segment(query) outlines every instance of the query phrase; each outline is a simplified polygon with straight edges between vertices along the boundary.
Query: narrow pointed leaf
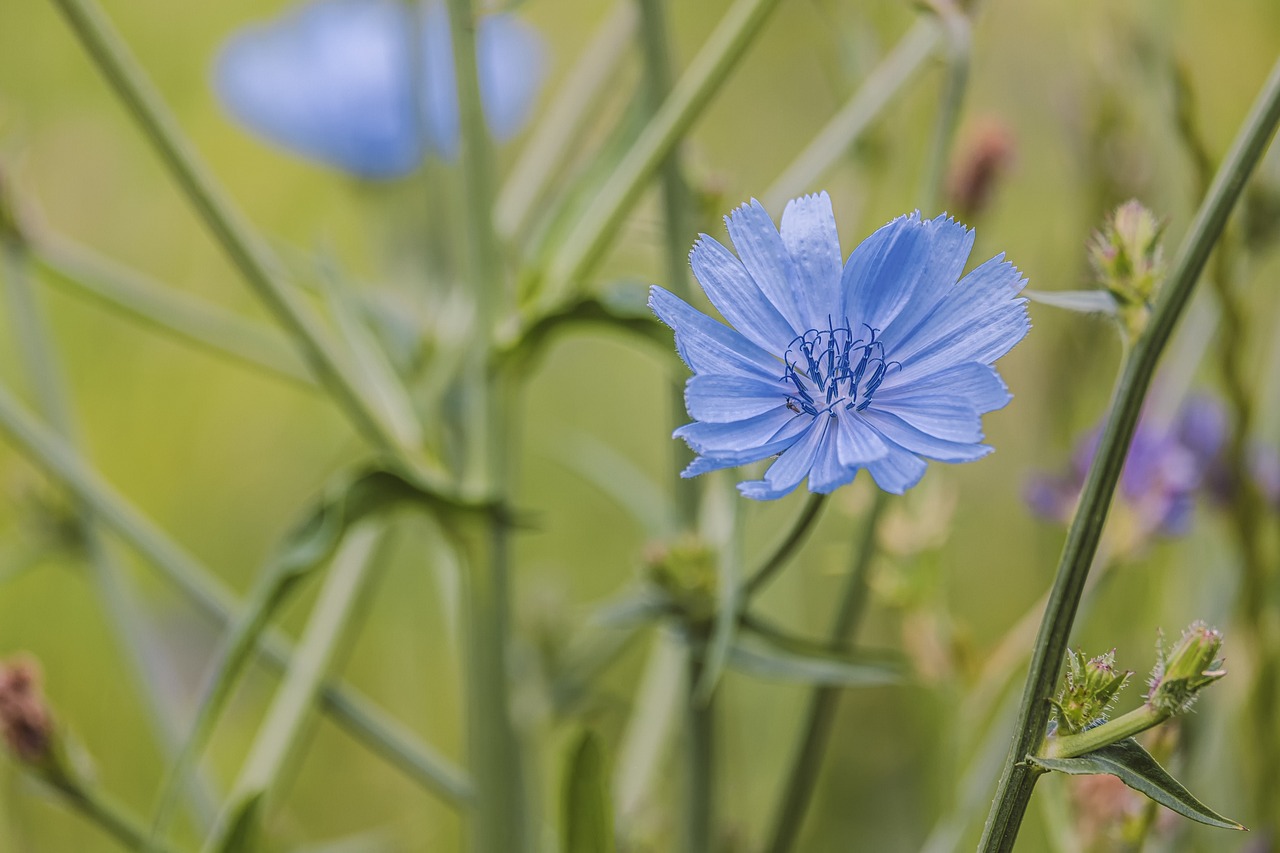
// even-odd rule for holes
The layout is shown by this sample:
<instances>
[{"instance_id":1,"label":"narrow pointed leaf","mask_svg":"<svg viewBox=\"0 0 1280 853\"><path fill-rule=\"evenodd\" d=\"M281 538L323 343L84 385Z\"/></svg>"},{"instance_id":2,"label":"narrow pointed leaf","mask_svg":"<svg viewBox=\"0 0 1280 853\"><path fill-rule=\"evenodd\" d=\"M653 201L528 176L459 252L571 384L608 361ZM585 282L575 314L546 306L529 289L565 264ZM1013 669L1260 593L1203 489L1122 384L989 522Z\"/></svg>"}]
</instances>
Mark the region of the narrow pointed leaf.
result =
<instances>
[{"instance_id":1,"label":"narrow pointed leaf","mask_svg":"<svg viewBox=\"0 0 1280 853\"><path fill-rule=\"evenodd\" d=\"M1100 313L1114 316L1117 312L1117 305L1115 300L1108 292L1101 290L1052 291L1041 291L1026 289L1021 293L1034 302L1081 313Z\"/></svg>"},{"instance_id":2,"label":"narrow pointed leaf","mask_svg":"<svg viewBox=\"0 0 1280 853\"><path fill-rule=\"evenodd\" d=\"M563 790L563 853L611 853L614 849L611 803L608 791L608 778L598 736L588 729L582 733L569 756Z\"/></svg>"},{"instance_id":3,"label":"narrow pointed leaf","mask_svg":"<svg viewBox=\"0 0 1280 853\"><path fill-rule=\"evenodd\" d=\"M1127 785L1166 807L1197 822L1225 829L1244 830L1242 825L1213 811L1196 799L1175 779L1132 737L1082 756L1063 759L1028 757L1027 761L1034 766L1074 775L1110 774L1118 777Z\"/></svg>"}]
</instances>

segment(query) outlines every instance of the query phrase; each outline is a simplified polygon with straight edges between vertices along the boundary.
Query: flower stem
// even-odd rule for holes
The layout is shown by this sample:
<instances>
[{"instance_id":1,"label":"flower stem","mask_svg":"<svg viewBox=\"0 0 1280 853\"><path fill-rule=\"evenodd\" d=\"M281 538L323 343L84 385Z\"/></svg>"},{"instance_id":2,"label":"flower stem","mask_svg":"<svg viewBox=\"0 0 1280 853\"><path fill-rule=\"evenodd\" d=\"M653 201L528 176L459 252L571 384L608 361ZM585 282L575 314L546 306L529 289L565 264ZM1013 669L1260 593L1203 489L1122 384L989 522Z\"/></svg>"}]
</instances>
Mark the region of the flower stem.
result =
<instances>
[{"instance_id":1,"label":"flower stem","mask_svg":"<svg viewBox=\"0 0 1280 853\"><path fill-rule=\"evenodd\" d=\"M0 385L0 430L36 464L96 513L97 518L162 572L202 613L224 625L240 620L245 606L211 570L169 538L167 534L120 495L68 445L24 411L7 389ZM472 795L468 776L433 751L360 694L337 680L326 683L322 697L325 709L353 735L424 787L453 804L464 803ZM280 633L269 630L261 639L262 658L278 669L286 668L293 650Z\"/></svg>"},{"instance_id":2,"label":"flower stem","mask_svg":"<svg viewBox=\"0 0 1280 853\"><path fill-rule=\"evenodd\" d=\"M437 488L445 481L438 463L425 459L407 430L414 427L391 420L364 393L360 378L337 348L312 310L277 273L278 263L221 191L179 128L177 122L100 9L90 0L53 0L84 47L122 101L237 270L291 337L309 368L362 435L374 446L389 454L411 476Z\"/></svg>"},{"instance_id":3,"label":"flower stem","mask_svg":"<svg viewBox=\"0 0 1280 853\"><path fill-rule=\"evenodd\" d=\"M841 694L840 689L831 685L813 688L800 735L782 791L767 849L771 853L785 853L794 846L814 791ZM838 609L829 632L829 645L834 652L847 649L860 621L868 593L867 579L876 550L876 529L888 499L888 494L877 490L876 497L864 520L853 560L846 578Z\"/></svg>"},{"instance_id":4,"label":"flower stem","mask_svg":"<svg viewBox=\"0 0 1280 853\"><path fill-rule=\"evenodd\" d=\"M705 640L698 648L691 648L688 664L688 690L685 702L687 739L686 748L688 791L685 816L685 850L689 853L704 853L715 849L713 842L714 812L714 691L704 697L698 696L703 678L703 658L706 648Z\"/></svg>"},{"instance_id":5,"label":"flower stem","mask_svg":"<svg viewBox=\"0 0 1280 853\"><path fill-rule=\"evenodd\" d=\"M745 584L743 600L749 600L769 583L778 571L782 569L807 538L825 503L826 494L810 493L804 507L784 539Z\"/></svg>"},{"instance_id":6,"label":"flower stem","mask_svg":"<svg viewBox=\"0 0 1280 853\"><path fill-rule=\"evenodd\" d=\"M1085 483L1081 501L1067 537L1023 693L1016 730L980 844L983 853L1011 852L1036 780L1041 772L1025 763L1044 737L1049 711L1048 700L1056 684L1076 611L1144 398L1161 353L1191 295L1207 259L1243 189L1280 120L1280 66L1277 62L1250 114L1244 122L1186 236L1144 333L1135 343L1125 365L1094 462Z\"/></svg>"},{"instance_id":7,"label":"flower stem","mask_svg":"<svg viewBox=\"0 0 1280 853\"><path fill-rule=\"evenodd\" d=\"M1045 740L1040 755L1047 758L1061 759L1081 756L1152 728L1169 718L1170 714L1145 703L1137 708L1117 718L1079 733L1060 735Z\"/></svg>"},{"instance_id":8,"label":"flower stem","mask_svg":"<svg viewBox=\"0 0 1280 853\"><path fill-rule=\"evenodd\" d=\"M539 307L545 311L560 301L567 293L580 286L581 280L604 253L627 213L639 199L648 182L671 151L686 134L759 33L780 0L737 0L720 22L639 137L614 170L613 175L579 219L562 246L549 263L545 293L541 294Z\"/></svg>"},{"instance_id":9,"label":"flower stem","mask_svg":"<svg viewBox=\"0 0 1280 853\"><path fill-rule=\"evenodd\" d=\"M140 850L147 841L147 832L141 819L128 811L121 805L95 789L80 781L64 780L53 785L65 797L66 801L84 816L95 823L130 850ZM156 848L157 853L171 853L172 848L164 846Z\"/></svg>"},{"instance_id":10,"label":"flower stem","mask_svg":"<svg viewBox=\"0 0 1280 853\"><path fill-rule=\"evenodd\" d=\"M948 59L940 105L936 115L934 133L929 152L921 196L921 208L931 214L940 206L948 159L968 81L971 53L971 25L968 17L954 0L933 0L929 5L941 21L948 45Z\"/></svg>"}]
</instances>

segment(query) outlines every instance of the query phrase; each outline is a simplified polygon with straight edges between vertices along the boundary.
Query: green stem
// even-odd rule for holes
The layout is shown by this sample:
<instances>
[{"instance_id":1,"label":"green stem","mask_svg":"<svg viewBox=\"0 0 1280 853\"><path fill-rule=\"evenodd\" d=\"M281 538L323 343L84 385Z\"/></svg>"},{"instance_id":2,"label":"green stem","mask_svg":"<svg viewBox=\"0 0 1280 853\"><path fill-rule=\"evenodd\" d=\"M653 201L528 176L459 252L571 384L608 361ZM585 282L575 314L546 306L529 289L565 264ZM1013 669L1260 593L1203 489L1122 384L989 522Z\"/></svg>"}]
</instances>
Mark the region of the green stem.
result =
<instances>
[{"instance_id":1,"label":"green stem","mask_svg":"<svg viewBox=\"0 0 1280 853\"><path fill-rule=\"evenodd\" d=\"M53 785L62 794L68 803L84 816L96 824L130 850L141 850L146 843L147 833L143 822L123 806L95 789L77 781L66 780ZM157 853L171 853L173 847L157 847Z\"/></svg>"},{"instance_id":2,"label":"green stem","mask_svg":"<svg viewBox=\"0 0 1280 853\"><path fill-rule=\"evenodd\" d=\"M468 748L476 794L469 829L471 849L477 853L521 853L535 848L537 836L526 801L526 783L521 743L511 716L509 648L511 615L510 532L505 521L489 517L466 537L469 571L467 585L469 593L467 706L469 715ZM463 479L466 492L502 502L511 487L508 455L510 383L491 371L497 320L509 301L501 263L501 248L493 222L495 175L492 148L483 116L475 42L476 18L470 0L448 0L460 113L460 164L467 198L468 285L476 300L477 338L484 343L484 358L473 358L463 379L467 412L467 427Z\"/></svg>"},{"instance_id":3,"label":"green stem","mask_svg":"<svg viewBox=\"0 0 1280 853\"><path fill-rule=\"evenodd\" d=\"M771 853L786 853L796 842L815 788L842 691L834 686L821 686L812 691L800 734L781 795L767 849ZM845 583L838 608L829 632L829 644L832 651L844 651L848 649L864 609L868 591L867 580L876 550L876 529L889 497L879 490L859 533L860 538Z\"/></svg>"},{"instance_id":4,"label":"green stem","mask_svg":"<svg viewBox=\"0 0 1280 853\"><path fill-rule=\"evenodd\" d=\"M372 588L382 530L370 523L351 530L332 562L332 567L312 611L287 671L238 775L219 825L206 843L205 850L220 851L236 833L245 831L240 823L248 809L258 806L257 816L261 816L261 802L279 787L279 781L304 740L321 686L339 650L346 645L355 615L361 612Z\"/></svg>"},{"instance_id":5,"label":"green stem","mask_svg":"<svg viewBox=\"0 0 1280 853\"><path fill-rule=\"evenodd\" d=\"M619 227L669 153L687 133L763 27L780 0L737 0L720 22L634 144L618 164L608 182L588 206L548 266L546 291L541 298L538 313L543 313L580 285L582 279L602 256Z\"/></svg>"},{"instance_id":6,"label":"green stem","mask_svg":"<svg viewBox=\"0 0 1280 853\"><path fill-rule=\"evenodd\" d=\"M784 539L748 580L744 587L745 591L744 600L748 600L760 591L790 559L806 539L819 516L827 495L815 493L810 493L804 507Z\"/></svg>"},{"instance_id":7,"label":"green stem","mask_svg":"<svg viewBox=\"0 0 1280 853\"><path fill-rule=\"evenodd\" d=\"M1133 736L1154 727L1169 718L1170 714L1145 703L1136 709L1103 724L1076 734L1059 735L1045 740L1039 754L1046 758L1060 759L1080 756Z\"/></svg>"},{"instance_id":8,"label":"green stem","mask_svg":"<svg viewBox=\"0 0 1280 853\"><path fill-rule=\"evenodd\" d=\"M682 172L678 147L674 147L660 165L664 219L664 242L665 284L670 291L686 301L690 300L688 249L694 230L689 213L692 200ZM651 112L655 115L670 92L673 75L672 63L668 48L670 42L663 0L640 0L641 20L640 32L646 70L645 79ZM698 490L695 484L685 480L679 475L692 459L691 451L680 442L673 442L674 519L677 530L690 525L695 517L698 503ZM685 421L684 378L673 378L669 397L674 429Z\"/></svg>"},{"instance_id":9,"label":"green stem","mask_svg":"<svg viewBox=\"0 0 1280 853\"><path fill-rule=\"evenodd\" d=\"M158 690L148 664L148 649L152 642L148 618L125 584L125 578L91 509L81 501L76 501L75 522L91 572L91 578L111 624L129 661L135 685L141 693L143 704L163 751L172 760L180 746L179 729L171 708ZM62 438L70 444L75 445L77 431L71 402L61 376L55 349L49 338L48 328L27 274L30 256L24 243L0 240L12 312L13 333L23 353L23 363L43 414ZM206 823L212 818L213 800L206 785L192 788L192 804L195 816Z\"/></svg>"},{"instance_id":10,"label":"green stem","mask_svg":"<svg viewBox=\"0 0 1280 853\"><path fill-rule=\"evenodd\" d=\"M98 518L160 570L200 611L222 624L229 624L241 618L245 607L214 573L169 538L155 523L136 509L93 470L68 445L24 411L5 387L0 386L0 428L23 452L94 512ZM323 688L324 708L352 734L423 786L455 804L467 801L472 794L467 776L418 741L404 728L350 687L332 681ZM261 639L264 658L279 670L287 666L293 650L279 633L269 632Z\"/></svg>"},{"instance_id":11,"label":"green stem","mask_svg":"<svg viewBox=\"0 0 1280 853\"><path fill-rule=\"evenodd\" d=\"M1242 126L1188 232L1144 334L1136 342L1124 368L1094 462L1087 477L1079 507L1068 534L1025 686L1014 737L980 844L981 851L1011 851L1039 772L1023 759L1034 752L1045 733L1049 712L1048 700L1056 684L1075 614L1147 389L1161 353L1191 295L1207 259L1246 183L1280 120L1280 65L1277 61L1253 109Z\"/></svg>"},{"instance_id":12,"label":"green stem","mask_svg":"<svg viewBox=\"0 0 1280 853\"><path fill-rule=\"evenodd\" d=\"M33 245L33 261L51 282L70 288L72 293L93 299L110 309L185 343L194 344L220 357L231 359L299 385L314 388L314 382L294 351L278 333L200 300L161 285L64 239L45 235Z\"/></svg>"},{"instance_id":13,"label":"green stem","mask_svg":"<svg viewBox=\"0 0 1280 853\"><path fill-rule=\"evenodd\" d=\"M930 5L941 20L948 44L948 61L940 106L936 115L933 139L929 151L924 177L921 208L931 214L939 208L949 155L968 81L971 52L971 27L969 19L953 0L937 0Z\"/></svg>"},{"instance_id":14,"label":"green stem","mask_svg":"<svg viewBox=\"0 0 1280 853\"><path fill-rule=\"evenodd\" d=\"M832 165L838 161L903 88L920 73L942 39L944 30L934 16L924 16L904 35L894 47L869 74L851 97L762 195L764 206L769 209L779 209L790 199L809 189Z\"/></svg>"},{"instance_id":15,"label":"green stem","mask_svg":"<svg viewBox=\"0 0 1280 853\"><path fill-rule=\"evenodd\" d=\"M703 662L706 646L705 640L699 648L691 648L688 663L688 694L685 701L687 742L686 747L688 797L685 810L685 850L689 853L706 853L715 849L713 841L714 813L714 691L704 697L698 696L703 680Z\"/></svg>"},{"instance_id":16,"label":"green stem","mask_svg":"<svg viewBox=\"0 0 1280 853\"><path fill-rule=\"evenodd\" d=\"M401 426L387 418L364 394L358 374L351 369L310 307L277 275L278 263L226 198L179 128L176 121L105 16L92 0L52 0L126 107L237 270L291 337L311 371L366 439L404 467L405 472L438 489L444 480L438 466L423 458Z\"/></svg>"}]
</instances>

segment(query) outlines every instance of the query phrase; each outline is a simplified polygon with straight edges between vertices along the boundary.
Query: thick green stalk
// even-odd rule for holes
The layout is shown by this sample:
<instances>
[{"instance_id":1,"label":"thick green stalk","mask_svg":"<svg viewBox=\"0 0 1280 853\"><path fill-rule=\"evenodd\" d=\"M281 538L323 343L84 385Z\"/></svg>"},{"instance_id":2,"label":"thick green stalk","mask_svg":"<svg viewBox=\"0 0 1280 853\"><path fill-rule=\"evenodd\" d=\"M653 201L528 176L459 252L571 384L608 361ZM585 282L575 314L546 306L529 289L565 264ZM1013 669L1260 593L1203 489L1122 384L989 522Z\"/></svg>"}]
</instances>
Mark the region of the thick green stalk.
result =
<instances>
[{"instance_id":1,"label":"thick green stalk","mask_svg":"<svg viewBox=\"0 0 1280 853\"><path fill-rule=\"evenodd\" d=\"M526 783L521 743L512 719L509 679L510 613L510 533L506 521L491 517L471 528L464 537L468 556L468 667L467 671L468 749L475 794L469 827L469 842L474 853L519 853L535 849L537 836L526 801ZM475 47L476 17L470 0L448 0L460 113L460 163L466 194L467 280L476 301L476 340L481 346L462 377L466 412L466 440L463 479L466 494L503 502L510 488L508 441L509 383L491 372L497 322L510 300L503 274L501 248L493 223L493 208L496 182L493 153L483 113Z\"/></svg>"},{"instance_id":2,"label":"thick green stalk","mask_svg":"<svg viewBox=\"0 0 1280 853\"><path fill-rule=\"evenodd\" d=\"M1015 734L979 848L986 851L1011 851L1040 771L1025 764L1024 757L1033 753L1044 736L1049 714L1048 700L1056 684L1076 611L1147 389L1161 353L1191 295L1206 261L1249 177L1280 121L1280 65L1278 61L1253 108L1242 126L1190 228L1145 330L1133 347L1122 374L1096 456L1084 486L1081 501L1067 537L1023 693Z\"/></svg>"},{"instance_id":3,"label":"thick green stalk","mask_svg":"<svg viewBox=\"0 0 1280 853\"><path fill-rule=\"evenodd\" d=\"M663 254L665 271L665 287L685 301L690 301L688 249L695 235L690 213L692 198L681 169L679 151L676 145L663 160L660 167L664 218ZM670 91L674 74L668 47L670 43L663 0L640 0L641 20L640 32L646 72L645 79L651 114L655 114ZM676 530L692 525L697 510L698 490L695 484L680 477L680 473L691 460L691 452L680 442L673 442L674 494L673 510ZM673 429L686 421L682 370L681 378L673 378L670 399Z\"/></svg>"},{"instance_id":4,"label":"thick green stalk","mask_svg":"<svg viewBox=\"0 0 1280 853\"><path fill-rule=\"evenodd\" d=\"M69 287L72 293L96 300L103 305L185 343L194 344L218 356L233 360L300 385L314 388L314 381L293 350L279 333L198 299L163 286L67 240L43 235L32 245L32 260L52 283Z\"/></svg>"},{"instance_id":5,"label":"thick green stalk","mask_svg":"<svg viewBox=\"0 0 1280 853\"><path fill-rule=\"evenodd\" d=\"M616 168L610 179L584 212L557 253L551 258L545 282L546 291L539 298L539 313L544 313L580 285L582 278L603 255L622 222L668 154L686 134L763 27L780 0L737 0L699 51L660 108Z\"/></svg>"},{"instance_id":6,"label":"thick green stalk","mask_svg":"<svg viewBox=\"0 0 1280 853\"><path fill-rule=\"evenodd\" d=\"M218 187L168 109L99 8L90 0L53 0L106 80L116 91L163 162L238 271L293 340L307 365L363 436L376 447L390 455L409 475L446 494L439 466L429 462L415 446L419 438L417 425L394 421L365 396L359 375L353 370L309 305L278 274L278 263Z\"/></svg>"},{"instance_id":7,"label":"thick green stalk","mask_svg":"<svg viewBox=\"0 0 1280 853\"><path fill-rule=\"evenodd\" d=\"M704 853L715 849L713 832L715 824L714 807L714 721L715 705L713 692L704 699L698 697L703 678L703 656L706 652L707 643L704 637L697 648L691 647L688 662L688 691L685 698L686 730L687 797L685 805L685 852L690 853Z\"/></svg>"},{"instance_id":8,"label":"thick green stalk","mask_svg":"<svg viewBox=\"0 0 1280 853\"><path fill-rule=\"evenodd\" d=\"M122 571L92 510L82 501L76 501L75 521L96 590L130 664L132 676L163 752L170 758L177 754L180 743L179 729L171 708L158 690L148 664L148 648L152 642L148 618L128 588ZM77 431L71 402L61 376L55 349L49 338L48 328L27 274L30 257L25 244L0 239L11 307L12 331L20 346L29 381L45 417L61 437L71 445L77 442ZM206 785L192 787L192 803L196 817L207 823L212 817L213 801Z\"/></svg>"},{"instance_id":9,"label":"thick green stalk","mask_svg":"<svg viewBox=\"0 0 1280 853\"><path fill-rule=\"evenodd\" d=\"M239 823L247 809L257 807L260 819L262 804L277 788L309 730L320 688L341 648L346 647L354 616L361 612L371 590L383 531L379 524L363 524L349 531L333 562L283 680L244 761L216 831L205 844L206 851L222 851L232 830L243 830Z\"/></svg>"},{"instance_id":10,"label":"thick green stalk","mask_svg":"<svg viewBox=\"0 0 1280 853\"><path fill-rule=\"evenodd\" d=\"M205 566L168 537L166 533L121 496L58 437L26 413L5 387L0 386L0 428L25 454L94 512L96 517L158 568L201 612L225 625L241 618L245 605ZM410 733L357 692L338 682L327 683L323 691L324 708L353 735L423 786L455 804L467 801L472 793L467 776L418 741ZM262 639L261 650L265 659L278 669L286 667L292 653L289 643L277 632L268 632Z\"/></svg>"},{"instance_id":11,"label":"thick green stalk","mask_svg":"<svg viewBox=\"0 0 1280 853\"><path fill-rule=\"evenodd\" d=\"M746 582L744 600L748 600L763 589L786 564L807 538L819 516L827 495L815 493L810 493L803 508L786 536L773 552Z\"/></svg>"},{"instance_id":12,"label":"thick green stalk","mask_svg":"<svg viewBox=\"0 0 1280 853\"><path fill-rule=\"evenodd\" d=\"M841 694L840 687L822 686L813 689L787 776L783 786L767 849L771 853L786 853L796 842L817 781ZM877 490L877 495L864 520L853 560L846 578L839 605L828 635L831 649L836 652L847 650L859 624L868 593L867 580L876 550L876 530L888 498L886 493Z\"/></svg>"}]
</instances>

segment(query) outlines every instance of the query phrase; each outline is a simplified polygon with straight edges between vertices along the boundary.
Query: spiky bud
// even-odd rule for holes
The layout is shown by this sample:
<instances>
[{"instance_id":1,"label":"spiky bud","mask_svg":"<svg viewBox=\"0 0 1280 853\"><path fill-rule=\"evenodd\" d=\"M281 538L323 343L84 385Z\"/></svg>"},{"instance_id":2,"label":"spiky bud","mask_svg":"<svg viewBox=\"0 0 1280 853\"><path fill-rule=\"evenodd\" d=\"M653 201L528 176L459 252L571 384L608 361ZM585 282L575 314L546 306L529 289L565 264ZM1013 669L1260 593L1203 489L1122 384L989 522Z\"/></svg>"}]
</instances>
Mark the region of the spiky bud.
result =
<instances>
[{"instance_id":1,"label":"spiky bud","mask_svg":"<svg viewBox=\"0 0 1280 853\"><path fill-rule=\"evenodd\" d=\"M1082 651L1068 650L1068 667L1065 685L1054 703L1059 726L1070 734L1078 733L1106 721L1108 713L1119 693L1133 675L1132 671L1120 671L1115 666L1115 650L1086 660Z\"/></svg>"},{"instance_id":2,"label":"spiky bud","mask_svg":"<svg viewBox=\"0 0 1280 853\"><path fill-rule=\"evenodd\" d=\"M1172 649L1164 649L1162 641L1157 645L1158 658L1150 679L1147 703L1157 709L1170 715L1185 713L1191 708L1201 689L1226 675L1219 653L1222 645L1222 634L1199 619L1187 628Z\"/></svg>"}]
</instances>

